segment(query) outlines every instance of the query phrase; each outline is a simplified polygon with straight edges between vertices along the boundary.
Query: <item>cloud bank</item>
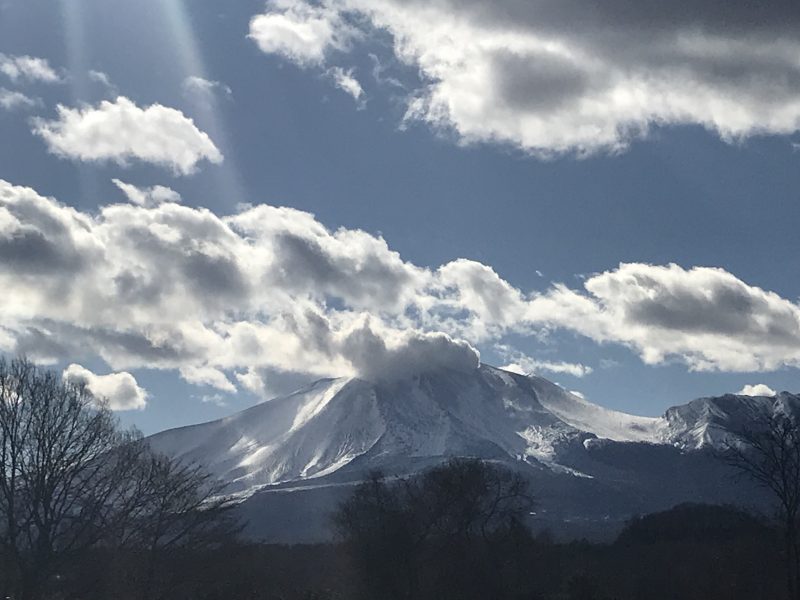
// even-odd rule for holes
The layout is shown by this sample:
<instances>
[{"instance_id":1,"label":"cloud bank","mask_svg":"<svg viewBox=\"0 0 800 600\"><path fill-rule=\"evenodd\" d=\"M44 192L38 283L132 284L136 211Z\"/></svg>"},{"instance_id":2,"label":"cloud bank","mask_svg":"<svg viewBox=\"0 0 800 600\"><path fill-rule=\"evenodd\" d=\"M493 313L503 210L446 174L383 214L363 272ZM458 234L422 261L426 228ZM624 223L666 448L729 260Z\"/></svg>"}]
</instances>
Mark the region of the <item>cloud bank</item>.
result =
<instances>
[{"instance_id":1,"label":"cloud bank","mask_svg":"<svg viewBox=\"0 0 800 600\"><path fill-rule=\"evenodd\" d=\"M657 125L700 125L729 141L762 134L790 134L800 129L800 13L794 0L778 0L767 3L712 0L674 0L670 2L617 0L588 4L578 0L499 0L491 3L475 0L324 0L318 4L276 1L251 21L250 36L265 53L279 54L301 65L321 65L332 52L346 50L348 38L390 35L395 58L419 71L422 80L408 97L407 119L429 123L434 129L454 132L462 142L503 142L540 156L568 153L584 155L600 151L619 151Z\"/></svg>"},{"instance_id":2,"label":"cloud bank","mask_svg":"<svg viewBox=\"0 0 800 600\"><path fill-rule=\"evenodd\" d=\"M82 212L22 187L0 180L0 320L0 350L26 353L39 361L99 355L115 372L145 367L178 371L186 381L227 391L264 389L260 374L264 369L324 376L356 375L371 379L400 376L428 368L471 369L478 363L478 347L494 348L522 370L586 375L591 367L564 361L537 361L503 345L504 336L542 335L560 329L597 342L625 345L651 365L676 360L697 371L763 371L800 366L800 305L743 281L719 268L628 263L587 278L581 290L558 283L542 290L520 291L485 264L461 259L428 269L406 261L381 238L358 229L328 229L307 212L265 205L247 206L226 216L172 202L104 205L96 214Z\"/></svg>"},{"instance_id":3,"label":"cloud bank","mask_svg":"<svg viewBox=\"0 0 800 600\"><path fill-rule=\"evenodd\" d=\"M205 160L218 165L224 157L206 133L198 129L194 122L178 110L157 104L142 108L127 98L120 96L114 101L104 101L93 107L71 108L61 105L57 106L58 118L54 120L35 119L33 131L45 141L50 152L62 157L85 162L112 162L125 167L132 159L169 168L176 174L188 175L196 171L198 163Z\"/></svg>"}]
</instances>

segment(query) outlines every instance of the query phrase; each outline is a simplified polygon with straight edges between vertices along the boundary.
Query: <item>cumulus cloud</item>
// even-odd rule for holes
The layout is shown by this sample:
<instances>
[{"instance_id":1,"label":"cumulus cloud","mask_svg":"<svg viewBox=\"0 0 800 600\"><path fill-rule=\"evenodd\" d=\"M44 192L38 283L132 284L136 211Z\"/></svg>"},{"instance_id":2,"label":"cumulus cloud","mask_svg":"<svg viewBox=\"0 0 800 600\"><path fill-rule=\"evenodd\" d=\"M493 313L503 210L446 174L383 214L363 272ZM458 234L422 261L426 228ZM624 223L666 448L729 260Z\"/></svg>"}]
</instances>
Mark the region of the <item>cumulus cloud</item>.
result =
<instances>
[{"instance_id":1,"label":"cumulus cloud","mask_svg":"<svg viewBox=\"0 0 800 600\"><path fill-rule=\"evenodd\" d=\"M328 72L337 87L352 97L360 108L365 106L364 91L360 83L353 75L354 69L345 70L340 67L332 67Z\"/></svg>"},{"instance_id":2,"label":"cumulus cloud","mask_svg":"<svg viewBox=\"0 0 800 600\"><path fill-rule=\"evenodd\" d=\"M396 59L419 70L422 80L410 94L407 118L456 133L463 142L488 141L508 143L543 157L561 153L587 154L599 151L618 151L656 125L701 125L729 141L759 134L789 134L800 129L800 14L793 0L771 2L768 9L759 3L682 0L667 2L616 0L594 4L590 11L581 0L499 0L491 3L475 0L325 0L317 5L283 2L271 4L251 22L251 35L265 52L279 53L303 65L323 63L326 50L344 46L337 42L345 23L359 23L361 36L390 34Z\"/></svg>"},{"instance_id":3,"label":"cumulus cloud","mask_svg":"<svg viewBox=\"0 0 800 600\"><path fill-rule=\"evenodd\" d=\"M722 269L701 267L686 269L674 264L663 266L624 263L616 270L591 276L584 284L589 298L561 287L550 294L549 301L557 301L588 319L583 325L565 313L555 316L554 321L573 328L598 341L618 341L635 348L647 364L657 364L672 356L680 357L694 370L760 371L776 369L784 365L797 366L800 362L797 343L800 338L800 306L776 294L747 284Z\"/></svg>"},{"instance_id":4,"label":"cumulus cloud","mask_svg":"<svg viewBox=\"0 0 800 600\"><path fill-rule=\"evenodd\" d=\"M134 376L126 372L113 373L106 375L98 375L78 364L70 364L63 372L63 379L71 384L84 385L96 398L106 400L110 409L117 411L140 410L146 407L148 395L146 391L139 386Z\"/></svg>"},{"instance_id":5,"label":"cumulus cloud","mask_svg":"<svg viewBox=\"0 0 800 600\"><path fill-rule=\"evenodd\" d=\"M37 361L98 356L117 372L145 367L178 371L186 381L233 394L240 387L259 394L265 372L389 379L431 369L469 370L479 363L478 347L493 350L517 371L588 375L592 367L568 361L534 359L503 343L505 336L545 336L553 330L565 330L602 344L623 344L649 364L680 361L690 369L750 372L800 366L800 305L776 294L747 284L723 269L669 265L626 264L586 278L578 290L559 283L542 290L520 291L487 265L461 258L432 269L407 262L381 238L357 229L328 229L309 213L269 205L245 206L226 216L172 202L121 203L101 207L97 213L79 211L25 188L0 181L0 340L4 352L23 352Z\"/></svg>"},{"instance_id":6,"label":"cumulus cloud","mask_svg":"<svg viewBox=\"0 0 800 600\"><path fill-rule=\"evenodd\" d=\"M765 384L754 384L756 385L746 384L741 390L737 392L738 395L753 396L763 396L770 397L774 396L778 393Z\"/></svg>"},{"instance_id":7,"label":"cumulus cloud","mask_svg":"<svg viewBox=\"0 0 800 600\"><path fill-rule=\"evenodd\" d=\"M196 171L198 163L204 160L217 164L222 162L223 156L206 133L198 129L194 122L178 110L157 104L142 108L121 95L114 101L103 101L99 105L75 108L58 105L58 118L54 120L35 119L33 132L45 140L50 152L62 157L89 162L114 162L125 167L131 160L135 160L167 167L177 174L187 175Z\"/></svg>"},{"instance_id":8,"label":"cumulus cloud","mask_svg":"<svg viewBox=\"0 0 800 600\"><path fill-rule=\"evenodd\" d=\"M253 17L250 23L249 36L263 52L284 56L303 66L317 65L323 63L327 53L332 50L344 50L353 34L351 27L347 25L339 10L324 4L312 4L304 1L286 0L271 0L266 13Z\"/></svg>"},{"instance_id":9,"label":"cumulus cloud","mask_svg":"<svg viewBox=\"0 0 800 600\"><path fill-rule=\"evenodd\" d=\"M0 109L7 110L23 109L36 107L40 104L39 100L30 97L21 92L9 90L5 88L0 87Z\"/></svg>"},{"instance_id":10,"label":"cumulus cloud","mask_svg":"<svg viewBox=\"0 0 800 600\"><path fill-rule=\"evenodd\" d=\"M51 67L46 59L24 55L22 56L16 56L0 53L0 72L15 82L21 80L32 82L57 83L62 81L56 70Z\"/></svg>"},{"instance_id":11,"label":"cumulus cloud","mask_svg":"<svg viewBox=\"0 0 800 600\"><path fill-rule=\"evenodd\" d=\"M130 202L142 206L154 206L166 202L181 203L181 197L179 193L169 187L158 185L150 187L138 187L115 178L111 181L123 192Z\"/></svg>"}]
</instances>

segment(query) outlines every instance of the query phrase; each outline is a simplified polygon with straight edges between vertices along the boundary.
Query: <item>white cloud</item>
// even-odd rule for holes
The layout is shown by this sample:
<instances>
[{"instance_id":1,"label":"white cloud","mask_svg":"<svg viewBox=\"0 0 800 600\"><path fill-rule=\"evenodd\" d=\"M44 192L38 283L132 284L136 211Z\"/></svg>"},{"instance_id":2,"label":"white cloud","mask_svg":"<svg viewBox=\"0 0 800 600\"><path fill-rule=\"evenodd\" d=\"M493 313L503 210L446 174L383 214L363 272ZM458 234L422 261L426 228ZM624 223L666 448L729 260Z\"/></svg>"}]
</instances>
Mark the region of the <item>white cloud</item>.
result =
<instances>
[{"instance_id":1,"label":"white cloud","mask_svg":"<svg viewBox=\"0 0 800 600\"><path fill-rule=\"evenodd\" d=\"M337 87L352 97L360 108L365 107L364 91L360 83L353 75L353 69L345 70L340 67L333 67L327 71Z\"/></svg>"},{"instance_id":2,"label":"white cloud","mask_svg":"<svg viewBox=\"0 0 800 600\"><path fill-rule=\"evenodd\" d=\"M236 373L236 379L245 389L262 398L266 398L268 392L265 381L260 373L256 369L250 368L243 372Z\"/></svg>"},{"instance_id":3,"label":"white cloud","mask_svg":"<svg viewBox=\"0 0 800 600\"><path fill-rule=\"evenodd\" d=\"M184 380L195 385L209 386L230 393L235 393L237 389L222 371L216 368L208 366L190 366L180 367L180 373Z\"/></svg>"},{"instance_id":4,"label":"white cloud","mask_svg":"<svg viewBox=\"0 0 800 600\"><path fill-rule=\"evenodd\" d=\"M202 103L207 104L213 101L218 95L231 100L233 94L231 88L225 84L218 81L208 80L198 76L190 76L185 79L182 85L184 93L189 98Z\"/></svg>"},{"instance_id":5,"label":"white cloud","mask_svg":"<svg viewBox=\"0 0 800 600\"><path fill-rule=\"evenodd\" d=\"M94 70L89 70L88 75L90 80L99 83L104 86L108 88L115 88L109 76L105 72Z\"/></svg>"},{"instance_id":6,"label":"white cloud","mask_svg":"<svg viewBox=\"0 0 800 600\"><path fill-rule=\"evenodd\" d=\"M228 403L225 397L222 394L216 393L214 394L204 395L200 397L201 402L209 404L213 404L216 406L223 408L228 406Z\"/></svg>"},{"instance_id":7,"label":"white cloud","mask_svg":"<svg viewBox=\"0 0 800 600\"><path fill-rule=\"evenodd\" d=\"M562 358L541 361L500 343L507 336L545 336L557 328L605 344L621 344L637 352L648 365L680 360L691 369L753 372L800 366L800 305L745 283L721 269L629 264L587 277L582 290L556 284L540 291L519 291L487 265L463 259L426 269L406 261L381 238L356 229L329 230L307 212L265 205L245 206L228 217L177 203L107 205L94 214L65 206L32 190L0 182L0 324L0 343L5 351L49 359L100 357L116 372L146 367L179 371L186 381L232 393L239 387L258 392L263 372L303 373L312 376L358 376L374 379L398 377L429 368L471 369L478 363L478 348L494 349L519 371L587 375L591 368Z\"/></svg>"},{"instance_id":8,"label":"white cloud","mask_svg":"<svg viewBox=\"0 0 800 600\"><path fill-rule=\"evenodd\" d=\"M324 4L314 5L302 0L271 0L265 13L254 17L250 23L249 36L259 47L265 53L281 55L303 66L322 64L328 51L345 49L352 35L352 29L346 24L339 11Z\"/></svg>"},{"instance_id":9,"label":"white cloud","mask_svg":"<svg viewBox=\"0 0 800 600\"><path fill-rule=\"evenodd\" d=\"M150 187L138 187L115 178L111 181L123 192L130 202L142 206L155 206L162 203L168 202L177 203L181 203L181 195L177 192L169 187L158 185Z\"/></svg>"},{"instance_id":10,"label":"white cloud","mask_svg":"<svg viewBox=\"0 0 800 600\"><path fill-rule=\"evenodd\" d=\"M592 373L593 369L591 367L581 364L562 361L545 361L535 359L515 349L503 344L497 344L494 349L509 363L499 368L523 375L537 374L543 372L571 375L575 377L583 377Z\"/></svg>"},{"instance_id":11,"label":"white cloud","mask_svg":"<svg viewBox=\"0 0 800 600\"><path fill-rule=\"evenodd\" d=\"M30 97L20 92L10 90L0 87L0 108L8 111L23 108L32 108L37 106L41 103L39 100Z\"/></svg>"},{"instance_id":12,"label":"white cloud","mask_svg":"<svg viewBox=\"0 0 800 600\"><path fill-rule=\"evenodd\" d=\"M46 59L24 55L25 56L16 56L0 53L0 72L8 77L13 81L24 80L33 82L54 83L59 83L61 79L57 72L51 67Z\"/></svg>"},{"instance_id":13,"label":"white cloud","mask_svg":"<svg viewBox=\"0 0 800 600\"><path fill-rule=\"evenodd\" d=\"M100 162L111 161L124 167L133 159L170 168L177 174L187 175L195 171L199 162L205 160L217 164L222 162L223 157L208 135L197 128L193 121L177 110L157 104L141 108L125 97L118 97L114 102L104 101L95 107L71 108L58 105L58 119L50 121L38 119L34 122L34 132L45 140L50 152L63 157L88 162Z\"/></svg>"},{"instance_id":14,"label":"white cloud","mask_svg":"<svg viewBox=\"0 0 800 600\"><path fill-rule=\"evenodd\" d=\"M326 0L318 5L285 2L273 3L251 23L263 26L263 35L252 35L265 52L277 52L301 64L323 64L326 50L337 46L335 34L344 22L360 24L360 35L391 36L395 58L419 71L422 81L410 95L407 119L426 122L436 129L452 131L464 142L504 142L540 156L568 153L583 155L599 151L616 151L660 125L700 125L729 141L760 134L789 134L800 129L800 13L792 0L782 0L765 11L758 3L725 3L708 0L677 0L661 3L602 2L588 11L582 0L500 0L489 3L477 0Z\"/></svg>"},{"instance_id":15,"label":"white cloud","mask_svg":"<svg viewBox=\"0 0 800 600\"><path fill-rule=\"evenodd\" d=\"M763 396L770 397L774 396L778 393L765 384L758 384L752 385L748 384L743 386L741 390L737 392L738 395L753 396Z\"/></svg>"},{"instance_id":16,"label":"white cloud","mask_svg":"<svg viewBox=\"0 0 800 600\"><path fill-rule=\"evenodd\" d=\"M800 366L800 306L775 294L747 284L722 269L697 267L688 270L676 265L622 264L618 269L589 277L584 283L588 296L560 287L535 300L541 310L552 307L551 323L570 328L600 342L607 341L620 342L636 349L647 364L659 364L672 357L680 358L694 370L759 371L773 370L785 365Z\"/></svg>"},{"instance_id":17,"label":"white cloud","mask_svg":"<svg viewBox=\"0 0 800 600\"><path fill-rule=\"evenodd\" d=\"M70 364L63 372L64 381L78 385L85 385L89 392L97 398L106 400L110 409L117 411L140 410L146 407L148 395L146 391L138 385L137 381L130 373L124 372L113 373L106 375L97 375L78 364Z\"/></svg>"}]
</instances>

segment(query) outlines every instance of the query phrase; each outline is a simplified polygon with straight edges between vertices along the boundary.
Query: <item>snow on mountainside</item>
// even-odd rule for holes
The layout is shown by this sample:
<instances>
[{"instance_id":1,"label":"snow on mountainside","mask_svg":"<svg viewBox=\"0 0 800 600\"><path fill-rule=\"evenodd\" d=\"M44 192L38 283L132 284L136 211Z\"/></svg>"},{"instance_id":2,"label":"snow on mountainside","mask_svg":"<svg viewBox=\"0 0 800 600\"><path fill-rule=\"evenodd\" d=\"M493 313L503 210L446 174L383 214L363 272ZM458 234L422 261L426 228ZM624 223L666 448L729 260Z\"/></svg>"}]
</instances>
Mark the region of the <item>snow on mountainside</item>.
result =
<instances>
[{"instance_id":1,"label":"snow on mountainside","mask_svg":"<svg viewBox=\"0 0 800 600\"><path fill-rule=\"evenodd\" d=\"M561 464L560 458L597 438L626 442L646 442L692 449L721 442L726 431L765 411L783 409L793 411L798 407L798 398L784 393L773 399L730 396L714 399L702 399L670 410L661 418L637 417L596 406L540 377L526 377L484 365L471 372L441 370L390 383L373 383L357 379L324 379L288 396L277 398L218 421L163 432L150 438L153 448L203 465L230 486L230 492L247 493L266 485L314 480L344 469L367 470L401 462L463 455L520 460L557 470L581 474Z\"/></svg>"},{"instance_id":2,"label":"snow on mountainside","mask_svg":"<svg viewBox=\"0 0 800 600\"><path fill-rule=\"evenodd\" d=\"M683 449L697 449L705 447L721 448L732 441L736 433L748 428L754 423L777 414L782 414L800 417L800 396L784 392L773 397L757 396L726 395L712 398L701 398L680 406L669 408L664 417L669 441Z\"/></svg>"}]
</instances>

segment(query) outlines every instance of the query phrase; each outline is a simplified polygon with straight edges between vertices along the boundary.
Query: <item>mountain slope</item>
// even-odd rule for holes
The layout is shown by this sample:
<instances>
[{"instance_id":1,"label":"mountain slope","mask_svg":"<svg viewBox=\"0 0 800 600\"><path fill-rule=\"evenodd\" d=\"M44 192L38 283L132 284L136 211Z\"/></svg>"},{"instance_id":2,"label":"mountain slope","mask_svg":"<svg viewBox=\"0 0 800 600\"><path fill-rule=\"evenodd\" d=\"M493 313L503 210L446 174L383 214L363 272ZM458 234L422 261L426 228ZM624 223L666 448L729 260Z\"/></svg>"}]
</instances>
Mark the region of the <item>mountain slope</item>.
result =
<instances>
[{"instance_id":1,"label":"mountain slope","mask_svg":"<svg viewBox=\"0 0 800 600\"><path fill-rule=\"evenodd\" d=\"M700 399L668 410L662 418L637 417L596 406L544 379L522 376L483 365L471 372L439 370L392 382L375 383L357 379L324 379L285 397L277 398L217 421L163 432L148 439L156 450L200 464L228 485L227 492L241 496L240 509L250 523L248 531L253 537L284 542L318 541L330 536L328 514L370 470L379 469L389 475L412 474L456 455L498 461L527 475L538 499L536 525L569 535L610 535L632 515L662 510L686 501L764 506L764 495L745 481L736 480L712 452L758 417L779 412L800 416L800 396L782 393L775 397L726 396Z\"/></svg>"},{"instance_id":2,"label":"mountain slope","mask_svg":"<svg viewBox=\"0 0 800 600\"><path fill-rule=\"evenodd\" d=\"M594 406L542 378L517 375L484 365L472 373L440 371L393 383L376 384L357 379L321 380L291 395L271 400L219 421L164 432L149 439L157 450L205 465L213 474L229 483L231 492L243 492L259 486L323 477L351 464L355 459L366 468L379 468L400 458L414 459L464 455L517 458L556 466L560 449L594 436L620 441L661 442L664 419L636 417Z\"/></svg>"}]
</instances>

